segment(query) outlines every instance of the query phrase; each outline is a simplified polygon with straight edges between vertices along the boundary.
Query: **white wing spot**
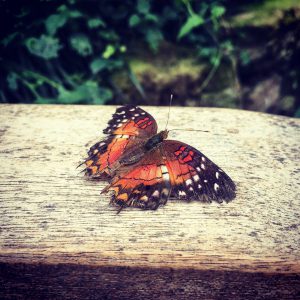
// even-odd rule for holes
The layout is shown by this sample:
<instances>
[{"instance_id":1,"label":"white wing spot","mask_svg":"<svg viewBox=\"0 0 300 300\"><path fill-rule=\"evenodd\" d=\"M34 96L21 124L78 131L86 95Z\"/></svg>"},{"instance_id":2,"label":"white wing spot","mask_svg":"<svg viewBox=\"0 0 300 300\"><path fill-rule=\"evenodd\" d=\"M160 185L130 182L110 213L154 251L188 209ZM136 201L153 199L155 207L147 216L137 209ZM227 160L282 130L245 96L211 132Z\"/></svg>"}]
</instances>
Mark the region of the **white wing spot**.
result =
<instances>
[{"instance_id":1,"label":"white wing spot","mask_svg":"<svg viewBox=\"0 0 300 300\"><path fill-rule=\"evenodd\" d=\"M219 172L216 172L216 177L218 180L219 176Z\"/></svg>"},{"instance_id":2,"label":"white wing spot","mask_svg":"<svg viewBox=\"0 0 300 300\"><path fill-rule=\"evenodd\" d=\"M105 142L102 142L98 145L101 146L102 146L106 144Z\"/></svg>"},{"instance_id":3,"label":"white wing spot","mask_svg":"<svg viewBox=\"0 0 300 300\"><path fill-rule=\"evenodd\" d=\"M120 122L122 120L118 119L117 118L117 122Z\"/></svg>"},{"instance_id":4,"label":"white wing spot","mask_svg":"<svg viewBox=\"0 0 300 300\"><path fill-rule=\"evenodd\" d=\"M204 163L206 161L205 157L201 156L203 157L201 158Z\"/></svg>"},{"instance_id":5,"label":"white wing spot","mask_svg":"<svg viewBox=\"0 0 300 300\"><path fill-rule=\"evenodd\" d=\"M118 127L118 128L122 126L122 124L120 124L116 126Z\"/></svg>"},{"instance_id":6,"label":"white wing spot","mask_svg":"<svg viewBox=\"0 0 300 300\"><path fill-rule=\"evenodd\" d=\"M202 162L201 167L204 171L205 170L205 166Z\"/></svg>"},{"instance_id":7,"label":"white wing spot","mask_svg":"<svg viewBox=\"0 0 300 300\"><path fill-rule=\"evenodd\" d=\"M218 191L219 187L219 186L216 182L214 185L214 190L217 191Z\"/></svg>"},{"instance_id":8,"label":"white wing spot","mask_svg":"<svg viewBox=\"0 0 300 300\"><path fill-rule=\"evenodd\" d=\"M204 180L205 183L209 182L207 181L209 180Z\"/></svg>"},{"instance_id":9,"label":"white wing spot","mask_svg":"<svg viewBox=\"0 0 300 300\"><path fill-rule=\"evenodd\" d=\"M133 120L136 118L134 117L130 118Z\"/></svg>"},{"instance_id":10,"label":"white wing spot","mask_svg":"<svg viewBox=\"0 0 300 300\"><path fill-rule=\"evenodd\" d=\"M159 191L157 190L155 190L152 195L154 197L159 197Z\"/></svg>"},{"instance_id":11,"label":"white wing spot","mask_svg":"<svg viewBox=\"0 0 300 300\"><path fill-rule=\"evenodd\" d=\"M190 187L189 190L192 191L193 191L193 187Z\"/></svg>"},{"instance_id":12,"label":"white wing spot","mask_svg":"<svg viewBox=\"0 0 300 300\"><path fill-rule=\"evenodd\" d=\"M134 114L135 117L139 116L139 114Z\"/></svg>"},{"instance_id":13,"label":"white wing spot","mask_svg":"<svg viewBox=\"0 0 300 300\"><path fill-rule=\"evenodd\" d=\"M134 111L135 109L136 108L132 108L128 111Z\"/></svg>"},{"instance_id":14,"label":"white wing spot","mask_svg":"<svg viewBox=\"0 0 300 300\"><path fill-rule=\"evenodd\" d=\"M199 172L202 170L198 167L196 167L196 170Z\"/></svg>"},{"instance_id":15,"label":"white wing spot","mask_svg":"<svg viewBox=\"0 0 300 300\"><path fill-rule=\"evenodd\" d=\"M128 121L128 119L124 119L122 122L124 123Z\"/></svg>"},{"instance_id":16,"label":"white wing spot","mask_svg":"<svg viewBox=\"0 0 300 300\"><path fill-rule=\"evenodd\" d=\"M161 168L162 176L165 181L169 181L170 179L169 173L167 167L164 165L162 165Z\"/></svg>"},{"instance_id":17,"label":"white wing spot","mask_svg":"<svg viewBox=\"0 0 300 300\"><path fill-rule=\"evenodd\" d=\"M163 176L164 181L170 181L169 173L162 173L162 178Z\"/></svg>"},{"instance_id":18,"label":"white wing spot","mask_svg":"<svg viewBox=\"0 0 300 300\"><path fill-rule=\"evenodd\" d=\"M168 195L169 191L167 188L165 188L162 190L162 194L166 196Z\"/></svg>"},{"instance_id":19,"label":"white wing spot","mask_svg":"<svg viewBox=\"0 0 300 300\"><path fill-rule=\"evenodd\" d=\"M192 181L193 180L190 179L186 180L186 185L189 186L187 185L192 185Z\"/></svg>"},{"instance_id":20,"label":"white wing spot","mask_svg":"<svg viewBox=\"0 0 300 300\"><path fill-rule=\"evenodd\" d=\"M186 193L183 191L179 191L179 196L186 196Z\"/></svg>"},{"instance_id":21,"label":"white wing spot","mask_svg":"<svg viewBox=\"0 0 300 300\"><path fill-rule=\"evenodd\" d=\"M161 165L161 169L162 173L168 173L168 170L166 166L165 165Z\"/></svg>"},{"instance_id":22,"label":"white wing spot","mask_svg":"<svg viewBox=\"0 0 300 300\"><path fill-rule=\"evenodd\" d=\"M198 183L198 188L201 189L203 187L199 184Z\"/></svg>"},{"instance_id":23,"label":"white wing spot","mask_svg":"<svg viewBox=\"0 0 300 300\"><path fill-rule=\"evenodd\" d=\"M140 114L144 115L147 113L143 112Z\"/></svg>"},{"instance_id":24,"label":"white wing spot","mask_svg":"<svg viewBox=\"0 0 300 300\"><path fill-rule=\"evenodd\" d=\"M194 181L197 181L195 182L199 181L199 176L197 174L193 176Z\"/></svg>"},{"instance_id":25,"label":"white wing spot","mask_svg":"<svg viewBox=\"0 0 300 300\"><path fill-rule=\"evenodd\" d=\"M116 114L120 115L125 114L125 111L121 111L122 112Z\"/></svg>"}]
</instances>

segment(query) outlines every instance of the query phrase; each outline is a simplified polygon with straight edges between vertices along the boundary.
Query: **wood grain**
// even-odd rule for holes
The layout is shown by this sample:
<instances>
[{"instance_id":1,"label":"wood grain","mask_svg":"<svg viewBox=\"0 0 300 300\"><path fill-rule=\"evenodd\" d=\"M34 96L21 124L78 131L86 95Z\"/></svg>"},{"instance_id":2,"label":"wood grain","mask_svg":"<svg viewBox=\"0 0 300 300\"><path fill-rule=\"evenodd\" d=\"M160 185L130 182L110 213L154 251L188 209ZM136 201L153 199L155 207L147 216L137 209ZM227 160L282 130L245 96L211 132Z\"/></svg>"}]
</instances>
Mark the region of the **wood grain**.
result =
<instances>
[{"instance_id":1,"label":"wood grain","mask_svg":"<svg viewBox=\"0 0 300 300\"><path fill-rule=\"evenodd\" d=\"M126 267L159 270L181 270L260 273L267 274L300 274L300 194L299 190L300 178L299 152L300 148L300 120L245 111L209 108L186 108L172 107L168 128L196 129L209 130L210 133L183 131L173 132L171 137L190 144L200 150L227 172L237 184L237 198L229 204L206 204L195 202L169 201L166 206L154 211L144 211L136 209L126 209L117 215L114 207L109 206L109 196L99 195L106 183L85 178L75 167L85 157L88 147L103 137L102 130L116 108L111 106L74 106L0 105L0 153L1 157L0 190L0 262L10 267L16 264L40 264L49 265L70 264L102 268L121 268ZM162 130L165 125L168 108L146 107L157 120Z\"/></svg>"}]
</instances>

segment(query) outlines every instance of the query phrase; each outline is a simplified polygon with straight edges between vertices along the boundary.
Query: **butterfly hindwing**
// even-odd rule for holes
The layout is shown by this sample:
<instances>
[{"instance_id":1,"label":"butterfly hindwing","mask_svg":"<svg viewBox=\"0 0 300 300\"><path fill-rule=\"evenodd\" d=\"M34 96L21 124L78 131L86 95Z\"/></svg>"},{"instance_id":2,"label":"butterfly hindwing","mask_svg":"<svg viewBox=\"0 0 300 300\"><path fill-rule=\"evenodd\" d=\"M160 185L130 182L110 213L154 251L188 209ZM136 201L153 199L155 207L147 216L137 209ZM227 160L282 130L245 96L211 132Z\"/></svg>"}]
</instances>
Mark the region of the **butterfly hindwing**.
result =
<instances>
[{"instance_id":1,"label":"butterfly hindwing","mask_svg":"<svg viewBox=\"0 0 300 300\"><path fill-rule=\"evenodd\" d=\"M220 168L199 151L192 147L179 141L165 140L162 144L163 152L166 157L166 163L170 176L170 181L173 193L180 198L191 200L209 201L214 200L219 202L232 200L235 196L235 185L228 175Z\"/></svg>"},{"instance_id":2,"label":"butterfly hindwing","mask_svg":"<svg viewBox=\"0 0 300 300\"><path fill-rule=\"evenodd\" d=\"M128 167L124 167L119 170L108 187L104 190L106 191L110 190L114 191L112 202L120 206L131 206L146 209L156 209L160 204L165 204L170 194L170 187L167 169L159 147L147 153L138 163L137 163Z\"/></svg>"},{"instance_id":3,"label":"butterfly hindwing","mask_svg":"<svg viewBox=\"0 0 300 300\"><path fill-rule=\"evenodd\" d=\"M174 196L187 200L199 200L205 202L210 202L213 200L218 202L229 201L235 197L235 185L226 173L199 151L188 145L177 141L165 140L156 148L145 154L143 158L137 163L129 166L121 167L105 191L111 190L115 192L111 201L121 207L131 206L146 209L156 209L157 207L166 203L170 196Z\"/></svg>"}]
</instances>

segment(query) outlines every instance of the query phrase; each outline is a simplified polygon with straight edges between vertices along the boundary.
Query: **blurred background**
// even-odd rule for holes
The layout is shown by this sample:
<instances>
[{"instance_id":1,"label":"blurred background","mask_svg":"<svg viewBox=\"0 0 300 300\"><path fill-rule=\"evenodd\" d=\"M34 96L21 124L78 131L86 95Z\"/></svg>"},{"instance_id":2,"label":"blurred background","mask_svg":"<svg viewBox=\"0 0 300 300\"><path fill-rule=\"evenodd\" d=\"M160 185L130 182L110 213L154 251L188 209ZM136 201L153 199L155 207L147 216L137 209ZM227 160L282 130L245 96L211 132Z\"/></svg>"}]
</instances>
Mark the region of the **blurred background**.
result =
<instances>
[{"instance_id":1,"label":"blurred background","mask_svg":"<svg viewBox=\"0 0 300 300\"><path fill-rule=\"evenodd\" d=\"M169 105L170 93L174 94L174 105L189 106L203 106L237 108L259 111L296 117L300 117L300 0L264 0L260 1L216 0L212 1L174 0L104 0L28 1L0 0L0 19L1 25L0 48L0 103L79 104L118 104L130 103L142 105Z\"/></svg>"}]
</instances>

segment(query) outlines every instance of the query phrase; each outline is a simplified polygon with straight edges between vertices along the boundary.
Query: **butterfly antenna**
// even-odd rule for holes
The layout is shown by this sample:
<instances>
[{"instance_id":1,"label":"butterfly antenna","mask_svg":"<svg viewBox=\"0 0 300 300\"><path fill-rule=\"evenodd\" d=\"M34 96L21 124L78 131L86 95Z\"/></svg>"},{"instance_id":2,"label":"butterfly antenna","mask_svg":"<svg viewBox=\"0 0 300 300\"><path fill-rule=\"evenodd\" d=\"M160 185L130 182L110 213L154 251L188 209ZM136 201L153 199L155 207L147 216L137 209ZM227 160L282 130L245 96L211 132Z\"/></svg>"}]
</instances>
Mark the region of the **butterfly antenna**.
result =
<instances>
[{"instance_id":1,"label":"butterfly antenna","mask_svg":"<svg viewBox=\"0 0 300 300\"><path fill-rule=\"evenodd\" d=\"M192 131L205 132L209 132L211 131L204 130L190 129L172 129L168 131Z\"/></svg>"},{"instance_id":2,"label":"butterfly antenna","mask_svg":"<svg viewBox=\"0 0 300 300\"><path fill-rule=\"evenodd\" d=\"M172 103L173 98L173 94L170 95L169 109L167 118L167 122L165 128L166 131L167 127L169 121L170 111Z\"/></svg>"}]
</instances>

